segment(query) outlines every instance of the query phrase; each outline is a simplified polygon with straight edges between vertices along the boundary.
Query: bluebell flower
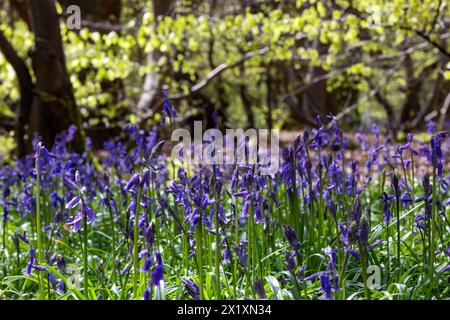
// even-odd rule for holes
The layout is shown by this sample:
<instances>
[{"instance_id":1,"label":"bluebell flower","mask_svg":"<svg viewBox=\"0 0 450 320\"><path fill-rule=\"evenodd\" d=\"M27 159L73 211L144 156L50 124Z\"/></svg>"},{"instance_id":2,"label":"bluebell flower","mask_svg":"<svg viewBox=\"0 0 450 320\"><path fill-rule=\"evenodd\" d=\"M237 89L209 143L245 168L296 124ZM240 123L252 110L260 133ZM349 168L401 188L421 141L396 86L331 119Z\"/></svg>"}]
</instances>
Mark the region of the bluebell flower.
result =
<instances>
[{"instance_id":1,"label":"bluebell flower","mask_svg":"<svg viewBox=\"0 0 450 320\"><path fill-rule=\"evenodd\" d=\"M293 275L295 274L296 264L295 260L296 252L290 252L286 250L284 253L286 265L288 269L289 272Z\"/></svg>"},{"instance_id":2,"label":"bluebell flower","mask_svg":"<svg viewBox=\"0 0 450 320\"><path fill-rule=\"evenodd\" d=\"M259 298L264 300L268 298L267 297L264 287L263 283L260 278L256 278L253 286L254 290L254 291L258 296Z\"/></svg>"},{"instance_id":3,"label":"bluebell flower","mask_svg":"<svg viewBox=\"0 0 450 320\"><path fill-rule=\"evenodd\" d=\"M59 282L59 291L62 293L66 292L65 291L65 285L63 281L61 279Z\"/></svg>"},{"instance_id":4,"label":"bluebell flower","mask_svg":"<svg viewBox=\"0 0 450 320\"><path fill-rule=\"evenodd\" d=\"M366 248L368 249L366 250L370 251L374 249L384 243L384 240L380 239L377 240Z\"/></svg>"},{"instance_id":5,"label":"bluebell flower","mask_svg":"<svg viewBox=\"0 0 450 320\"><path fill-rule=\"evenodd\" d=\"M139 173L136 173L132 175L132 176L129 180L124 188L124 191L128 192L129 191L135 186L139 184Z\"/></svg>"},{"instance_id":6,"label":"bluebell flower","mask_svg":"<svg viewBox=\"0 0 450 320\"><path fill-rule=\"evenodd\" d=\"M251 203L250 195L249 197L248 195L244 203L244 206L243 206L241 218L245 219L246 218L248 217L250 205Z\"/></svg>"},{"instance_id":7,"label":"bluebell flower","mask_svg":"<svg viewBox=\"0 0 450 320\"><path fill-rule=\"evenodd\" d=\"M81 201L81 197L79 196L75 196L66 204L65 208L68 209L72 209L76 207L80 202Z\"/></svg>"},{"instance_id":8,"label":"bluebell flower","mask_svg":"<svg viewBox=\"0 0 450 320\"><path fill-rule=\"evenodd\" d=\"M118 273L122 276L124 276L129 270L131 266L131 262L130 262L128 263L124 266L124 268Z\"/></svg>"},{"instance_id":9,"label":"bluebell flower","mask_svg":"<svg viewBox=\"0 0 450 320\"><path fill-rule=\"evenodd\" d=\"M143 297L145 301L151 300L150 299L150 289L148 288L146 288L144 292L144 297Z\"/></svg>"},{"instance_id":10,"label":"bluebell flower","mask_svg":"<svg viewBox=\"0 0 450 320\"><path fill-rule=\"evenodd\" d=\"M152 263L152 258L147 258L144 262L143 266L141 270L141 271L145 273L148 273ZM157 282L158 284L160 283L158 282Z\"/></svg>"},{"instance_id":11,"label":"bluebell flower","mask_svg":"<svg viewBox=\"0 0 450 320\"><path fill-rule=\"evenodd\" d=\"M299 249L300 245L300 243L297 237L297 235L294 229L287 225L285 225L284 228L284 234L288 241L291 247L296 251Z\"/></svg>"},{"instance_id":12,"label":"bluebell flower","mask_svg":"<svg viewBox=\"0 0 450 320\"><path fill-rule=\"evenodd\" d=\"M369 225L368 220L364 214L361 218L358 229L358 239L361 246L366 247L367 245L370 229Z\"/></svg>"},{"instance_id":13,"label":"bluebell flower","mask_svg":"<svg viewBox=\"0 0 450 320\"><path fill-rule=\"evenodd\" d=\"M357 260L359 261L361 259L360 255L354 250L355 249L349 248L349 251L352 256Z\"/></svg>"},{"instance_id":14,"label":"bluebell flower","mask_svg":"<svg viewBox=\"0 0 450 320\"><path fill-rule=\"evenodd\" d=\"M431 120L427 122L426 123L427 132L431 134L435 132L436 131L436 127L437 123L435 121Z\"/></svg>"},{"instance_id":15,"label":"bluebell flower","mask_svg":"<svg viewBox=\"0 0 450 320\"><path fill-rule=\"evenodd\" d=\"M327 273L323 273L320 277L321 283L321 289L325 294L324 300L332 300L332 287L330 283L329 276Z\"/></svg>"},{"instance_id":16,"label":"bluebell flower","mask_svg":"<svg viewBox=\"0 0 450 320\"><path fill-rule=\"evenodd\" d=\"M303 280L306 282L314 280L320 277L322 277L320 276L324 273L322 272L319 272L315 273L311 275L304 278Z\"/></svg>"},{"instance_id":17,"label":"bluebell flower","mask_svg":"<svg viewBox=\"0 0 450 320\"><path fill-rule=\"evenodd\" d=\"M224 264L229 264L231 262L230 259L230 251L228 247L226 247L224 251L223 265Z\"/></svg>"},{"instance_id":18,"label":"bluebell flower","mask_svg":"<svg viewBox=\"0 0 450 320\"><path fill-rule=\"evenodd\" d=\"M406 207L410 205L414 202L414 199L410 197L410 195L406 192L404 192L400 198L400 200L403 206Z\"/></svg>"},{"instance_id":19,"label":"bluebell flower","mask_svg":"<svg viewBox=\"0 0 450 320\"><path fill-rule=\"evenodd\" d=\"M444 252L450 259L450 245L445 248L444 247Z\"/></svg>"},{"instance_id":20,"label":"bluebell flower","mask_svg":"<svg viewBox=\"0 0 450 320\"><path fill-rule=\"evenodd\" d=\"M306 271L306 265L302 265L299 270L296 276L298 278L296 279L303 280L305 269Z\"/></svg>"},{"instance_id":21,"label":"bluebell flower","mask_svg":"<svg viewBox=\"0 0 450 320\"><path fill-rule=\"evenodd\" d=\"M58 291L57 290L56 278L54 274L50 272L49 271L48 278L50 283L51 283L53 293L54 292Z\"/></svg>"},{"instance_id":22,"label":"bluebell flower","mask_svg":"<svg viewBox=\"0 0 450 320\"><path fill-rule=\"evenodd\" d=\"M18 238L24 242L24 243L29 245L30 243L26 235L26 231L25 231L21 234L22 233L17 233Z\"/></svg>"},{"instance_id":23,"label":"bluebell flower","mask_svg":"<svg viewBox=\"0 0 450 320\"><path fill-rule=\"evenodd\" d=\"M165 125L165 118L168 117L169 117L170 121L172 121L177 118L177 114L175 109L174 108L171 100L169 99L167 90L164 89L163 92L163 116L161 122L162 125Z\"/></svg>"},{"instance_id":24,"label":"bluebell flower","mask_svg":"<svg viewBox=\"0 0 450 320\"><path fill-rule=\"evenodd\" d=\"M200 290L198 285L193 281L189 279L185 278L186 279L182 279L185 289L189 295L195 299L199 300L200 298Z\"/></svg>"},{"instance_id":25,"label":"bluebell flower","mask_svg":"<svg viewBox=\"0 0 450 320\"><path fill-rule=\"evenodd\" d=\"M56 259L57 267L60 273L62 273L62 274L66 272L66 261L64 257L62 256L58 256L57 261Z\"/></svg>"},{"instance_id":26,"label":"bluebell flower","mask_svg":"<svg viewBox=\"0 0 450 320\"><path fill-rule=\"evenodd\" d=\"M157 264L152 272L152 282L153 286L159 286L160 284L160 282L164 280L163 275L164 271L164 267L161 255L160 253L156 253L155 255Z\"/></svg>"},{"instance_id":27,"label":"bluebell flower","mask_svg":"<svg viewBox=\"0 0 450 320\"><path fill-rule=\"evenodd\" d=\"M248 260L247 255L244 248L244 243L246 242L241 241L236 249L238 257L238 259L241 265L246 268L248 264Z\"/></svg>"},{"instance_id":28,"label":"bluebell flower","mask_svg":"<svg viewBox=\"0 0 450 320\"><path fill-rule=\"evenodd\" d=\"M242 190L244 191L241 191L237 193L234 194L234 197L247 197L249 194L250 193L246 190Z\"/></svg>"},{"instance_id":29,"label":"bluebell flower","mask_svg":"<svg viewBox=\"0 0 450 320\"><path fill-rule=\"evenodd\" d=\"M414 219L415 226L420 230L425 231L427 231L428 228L427 227L426 219L424 214L419 213L419 214L416 215Z\"/></svg>"},{"instance_id":30,"label":"bluebell flower","mask_svg":"<svg viewBox=\"0 0 450 320\"><path fill-rule=\"evenodd\" d=\"M26 275L30 276L32 271L33 265L34 267L35 257L35 249L32 247L31 246L29 253L29 260L26 269Z\"/></svg>"},{"instance_id":31,"label":"bluebell flower","mask_svg":"<svg viewBox=\"0 0 450 320\"><path fill-rule=\"evenodd\" d=\"M351 221L355 221L358 225L361 215L361 201L359 197L357 197L355 201L352 209L351 220Z\"/></svg>"},{"instance_id":32,"label":"bluebell flower","mask_svg":"<svg viewBox=\"0 0 450 320\"><path fill-rule=\"evenodd\" d=\"M55 158L55 156L49 152L42 142L40 142L36 145L34 157L35 161L35 169L36 171L39 166L41 172L42 172L44 168L48 166L50 163L52 158Z\"/></svg>"}]
</instances>

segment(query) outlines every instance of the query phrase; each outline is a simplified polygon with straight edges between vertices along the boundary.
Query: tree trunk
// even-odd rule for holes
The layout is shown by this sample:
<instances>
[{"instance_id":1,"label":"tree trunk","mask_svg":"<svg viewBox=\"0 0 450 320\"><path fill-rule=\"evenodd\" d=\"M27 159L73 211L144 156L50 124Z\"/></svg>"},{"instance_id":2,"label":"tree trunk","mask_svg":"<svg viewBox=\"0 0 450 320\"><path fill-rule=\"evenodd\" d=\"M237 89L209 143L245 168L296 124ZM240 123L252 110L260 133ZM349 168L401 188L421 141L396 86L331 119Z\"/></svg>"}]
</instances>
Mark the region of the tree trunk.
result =
<instances>
[{"instance_id":1,"label":"tree trunk","mask_svg":"<svg viewBox=\"0 0 450 320\"><path fill-rule=\"evenodd\" d=\"M32 16L35 39L35 45L31 56L33 69L36 78L35 89L35 95L32 106L29 127L29 136L31 142L34 132L38 134L47 147L51 147L57 134L68 129L72 125L76 125L78 129L71 146L80 153L84 148L84 136L81 125L81 116L76 104L72 86L67 70L61 37L58 14L53 0L43 0L39 1L29 0Z\"/></svg>"},{"instance_id":2,"label":"tree trunk","mask_svg":"<svg viewBox=\"0 0 450 320\"><path fill-rule=\"evenodd\" d=\"M145 111L151 109L161 97L162 85L159 75L155 72L151 72L146 75L142 94L138 102L137 106L138 116L142 115ZM153 11L155 19L155 23L156 25L157 18L161 16L168 16L172 10L175 4L175 0L167 0L163 1L157 0L153 0ZM161 52L158 50L154 50L147 55L147 65L156 65L161 56Z\"/></svg>"},{"instance_id":3,"label":"tree trunk","mask_svg":"<svg viewBox=\"0 0 450 320\"><path fill-rule=\"evenodd\" d=\"M25 132L25 127L28 122L33 99L33 85L31 76L25 62L17 53L12 46L7 40L0 29L0 50L13 68L16 74L20 88L20 102L16 114L15 137L17 145L17 149L19 158L24 157L26 153Z\"/></svg>"}]
</instances>

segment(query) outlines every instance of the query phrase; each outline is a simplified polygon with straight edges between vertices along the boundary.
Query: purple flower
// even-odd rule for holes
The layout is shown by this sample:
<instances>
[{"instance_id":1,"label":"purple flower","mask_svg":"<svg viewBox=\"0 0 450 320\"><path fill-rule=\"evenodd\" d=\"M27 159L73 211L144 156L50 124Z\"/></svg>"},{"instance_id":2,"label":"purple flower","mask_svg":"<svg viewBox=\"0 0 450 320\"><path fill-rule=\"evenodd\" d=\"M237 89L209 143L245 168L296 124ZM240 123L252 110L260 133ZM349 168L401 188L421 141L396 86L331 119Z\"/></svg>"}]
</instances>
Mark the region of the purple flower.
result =
<instances>
[{"instance_id":1,"label":"purple flower","mask_svg":"<svg viewBox=\"0 0 450 320\"><path fill-rule=\"evenodd\" d=\"M246 268L248 263L248 260L247 255L244 248L244 243L245 242L241 241L236 249L238 255L238 259L241 265Z\"/></svg>"},{"instance_id":2,"label":"purple flower","mask_svg":"<svg viewBox=\"0 0 450 320\"><path fill-rule=\"evenodd\" d=\"M256 278L255 281L253 288L254 288L254 292L257 294L260 299L267 299L267 296L264 287L263 283L260 278Z\"/></svg>"},{"instance_id":3,"label":"purple flower","mask_svg":"<svg viewBox=\"0 0 450 320\"><path fill-rule=\"evenodd\" d=\"M177 116L176 110L174 108L171 101L168 96L168 91L164 89L163 92L163 116L161 122L162 125L165 125L165 118L168 117L171 121L175 119Z\"/></svg>"},{"instance_id":4,"label":"purple flower","mask_svg":"<svg viewBox=\"0 0 450 320\"><path fill-rule=\"evenodd\" d=\"M57 260L56 261L58 269L60 273L65 273L66 269L66 261L63 256L58 256Z\"/></svg>"},{"instance_id":5,"label":"purple flower","mask_svg":"<svg viewBox=\"0 0 450 320\"><path fill-rule=\"evenodd\" d=\"M304 278L305 283L306 282L314 280L320 277L323 273L324 272L319 272L315 273L309 276Z\"/></svg>"},{"instance_id":6,"label":"purple flower","mask_svg":"<svg viewBox=\"0 0 450 320\"><path fill-rule=\"evenodd\" d=\"M129 263L125 265L123 269L120 271L120 275L122 276L126 274L130 268L131 266L131 262L129 262Z\"/></svg>"},{"instance_id":7,"label":"purple flower","mask_svg":"<svg viewBox=\"0 0 450 320\"><path fill-rule=\"evenodd\" d=\"M382 244L384 243L384 240L380 239L376 241L370 245L369 245L367 249L369 250L367 251L370 251Z\"/></svg>"},{"instance_id":8,"label":"purple flower","mask_svg":"<svg viewBox=\"0 0 450 320\"><path fill-rule=\"evenodd\" d=\"M339 223L338 226L340 230L340 239L344 246L347 247L350 245L348 238L348 228L341 223Z\"/></svg>"},{"instance_id":9,"label":"purple flower","mask_svg":"<svg viewBox=\"0 0 450 320\"><path fill-rule=\"evenodd\" d=\"M391 200L394 198L391 196L387 196L389 195L385 192L383 192L383 195L379 197L383 202L384 220L385 223L389 223L389 222L391 218L391 213L390 209L391 205Z\"/></svg>"},{"instance_id":10,"label":"purple flower","mask_svg":"<svg viewBox=\"0 0 450 320\"><path fill-rule=\"evenodd\" d=\"M48 276L49 281L51 284L53 293L54 292L56 292L57 288L56 282L56 278L54 274L53 273L49 273Z\"/></svg>"},{"instance_id":11,"label":"purple flower","mask_svg":"<svg viewBox=\"0 0 450 320\"><path fill-rule=\"evenodd\" d=\"M200 292L199 287L194 281L187 279L182 279L182 281L186 290L189 295L195 299L199 300L200 298Z\"/></svg>"},{"instance_id":12,"label":"purple flower","mask_svg":"<svg viewBox=\"0 0 450 320\"><path fill-rule=\"evenodd\" d=\"M86 207L85 210L85 215L86 215L89 222L94 222L95 220L95 213L93 209L89 207Z\"/></svg>"},{"instance_id":13,"label":"purple flower","mask_svg":"<svg viewBox=\"0 0 450 320\"><path fill-rule=\"evenodd\" d=\"M285 225L287 226L284 226L284 234L288 241L290 245L294 250L298 250L300 246L300 242L298 240L297 235L294 229L289 226Z\"/></svg>"},{"instance_id":14,"label":"purple flower","mask_svg":"<svg viewBox=\"0 0 450 320\"><path fill-rule=\"evenodd\" d=\"M135 173L129 180L126 185L124 189L126 192L130 191L130 189L139 184L139 173Z\"/></svg>"},{"instance_id":15,"label":"purple flower","mask_svg":"<svg viewBox=\"0 0 450 320\"><path fill-rule=\"evenodd\" d=\"M160 253L156 253L155 255L157 263L157 264L152 272L152 282L153 286L159 286L161 281L163 281L164 280L163 275L164 271L164 267L161 255Z\"/></svg>"},{"instance_id":16,"label":"purple flower","mask_svg":"<svg viewBox=\"0 0 450 320\"><path fill-rule=\"evenodd\" d=\"M237 193L234 194L234 197L245 197L249 195L249 192L245 190L244 190L242 191L241 191Z\"/></svg>"},{"instance_id":17,"label":"purple flower","mask_svg":"<svg viewBox=\"0 0 450 320\"><path fill-rule=\"evenodd\" d=\"M226 247L224 251L223 265L224 264L229 264L230 262L230 251L228 247Z\"/></svg>"},{"instance_id":18,"label":"purple flower","mask_svg":"<svg viewBox=\"0 0 450 320\"><path fill-rule=\"evenodd\" d=\"M349 251L350 253L355 259L359 261L361 258L360 256L354 249L350 248Z\"/></svg>"},{"instance_id":19,"label":"purple flower","mask_svg":"<svg viewBox=\"0 0 450 320\"><path fill-rule=\"evenodd\" d=\"M74 197L66 204L65 208L69 210L74 208L79 204L81 199L80 196L76 196Z\"/></svg>"},{"instance_id":20,"label":"purple flower","mask_svg":"<svg viewBox=\"0 0 450 320\"><path fill-rule=\"evenodd\" d=\"M296 276L298 278L296 279L302 280L304 275L304 273L306 269L306 265L303 265L299 270Z\"/></svg>"},{"instance_id":21,"label":"purple flower","mask_svg":"<svg viewBox=\"0 0 450 320\"><path fill-rule=\"evenodd\" d=\"M65 285L63 281L61 281L63 280L59 281L59 291L63 293L65 292Z\"/></svg>"},{"instance_id":22,"label":"purple flower","mask_svg":"<svg viewBox=\"0 0 450 320\"><path fill-rule=\"evenodd\" d=\"M415 217L414 222L416 226L419 230L423 230L426 231L427 229L426 219L424 215L419 213Z\"/></svg>"},{"instance_id":23,"label":"purple flower","mask_svg":"<svg viewBox=\"0 0 450 320\"><path fill-rule=\"evenodd\" d=\"M78 188L77 184L68 177L66 176L64 176L63 181L64 185L69 189L73 191L79 190L78 189Z\"/></svg>"},{"instance_id":24,"label":"purple flower","mask_svg":"<svg viewBox=\"0 0 450 320\"><path fill-rule=\"evenodd\" d=\"M408 143L411 143L413 140L413 134L412 133L408 133L407 135L407 139Z\"/></svg>"},{"instance_id":25,"label":"purple flower","mask_svg":"<svg viewBox=\"0 0 450 320\"><path fill-rule=\"evenodd\" d=\"M30 243L26 235L26 231L24 231L23 234L19 233L17 233L17 235L19 238L20 239L25 243L27 244L31 244Z\"/></svg>"},{"instance_id":26,"label":"purple flower","mask_svg":"<svg viewBox=\"0 0 450 320\"><path fill-rule=\"evenodd\" d=\"M46 166L50 165L51 158L55 158L55 156L50 153L45 147L43 143L44 142L39 142L36 147L35 156L34 154L35 164L35 169L36 171L39 166L41 172Z\"/></svg>"},{"instance_id":27,"label":"purple flower","mask_svg":"<svg viewBox=\"0 0 450 320\"><path fill-rule=\"evenodd\" d=\"M355 202L352 210L351 221L357 222L358 224L361 216L361 201L359 197L358 197Z\"/></svg>"},{"instance_id":28,"label":"purple flower","mask_svg":"<svg viewBox=\"0 0 450 320\"><path fill-rule=\"evenodd\" d=\"M321 289L325 294L324 300L331 300L333 299L331 294L332 292L332 287L329 279L329 275L327 273L323 273L320 277L321 283Z\"/></svg>"},{"instance_id":29,"label":"purple flower","mask_svg":"<svg viewBox=\"0 0 450 320\"><path fill-rule=\"evenodd\" d=\"M143 266L141 270L142 272L147 273L148 273L151 266L152 260L151 258L147 258L144 262Z\"/></svg>"},{"instance_id":30,"label":"purple flower","mask_svg":"<svg viewBox=\"0 0 450 320\"><path fill-rule=\"evenodd\" d=\"M327 201L327 207L330 213L333 218L336 218L337 209L337 205L335 201L331 200L329 201Z\"/></svg>"},{"instance_id":31,"label":"purple flower","mask_svg":"<svg viewBox=\"0 0 450 320\"><path fill-rule=\"evenodd\" d=\"M370 229L368 221L365 215L364 214L361 218L358 229L358 235L359 243L362 245L360 246L366 247L367 245Z\"/></svg>"},{"instance_id":32,"label":"purple flower","mask_svg":"<svg viewBox=\"0 0 450 320\"><path fill-rule=\"evenodd\" d=\"M444 249L444 253L447 254L447 255L450 259L450 245L448 246Z\"/></svg>"},{"instance_id":33,"label":"purple flower","mask_svg":"<svg viewBox=\"0 0 450 320\"><path fill-rule=\"evenodd\" d=\"M248 195L244 203L244 205L242 211L242 215L241 217L245 219L246 218L248 217L250 205L251 203L250 198Z\"/></svg>"},{"instance_id":34,"label":"purple flower","mask_svg":"<svg viewBox=\"0 0 450 320\"><path fill-rule=\"evenodd\" d=\"M140 184L140 186L145 186L143 185L149 184L150 178L150 169L145 169L142 173Z\"/></svg>"},{"instance_id":35,"label":"purple flower","mask_svg":"<svg viewBox=\"0 0 450 320\"><path fill-rule=\"evenodd\" d=\"M145 301L151 300L150 299L150 289L148 288L146 288L144 292L144 297L143 297Z\"/></svg>"},{"instance_id":36,"label":"purple flower","mask_svg":"<svg viewBox=\"0 0 450 320\"><path fill-rule=\"evenodd\" d=\"M294 275L296 267L295 258L296 254L297 253L293 252L292 253L286 250L284 253L285 255L285 261L289 272L293 275Z\"/></svg>"},{"instance_id":37,"label":"purple flower","mask_svg":"<svg viewBox=\"0 0 450 320\"><path fill-rule=\"evenodd\" d=\"M33 247L30 248L29 257L29 261L27 265L26 272L26 273L29 277L31 274L32 269L34 265L35 259L35 251Z\"/></svg>"}]
</instances>

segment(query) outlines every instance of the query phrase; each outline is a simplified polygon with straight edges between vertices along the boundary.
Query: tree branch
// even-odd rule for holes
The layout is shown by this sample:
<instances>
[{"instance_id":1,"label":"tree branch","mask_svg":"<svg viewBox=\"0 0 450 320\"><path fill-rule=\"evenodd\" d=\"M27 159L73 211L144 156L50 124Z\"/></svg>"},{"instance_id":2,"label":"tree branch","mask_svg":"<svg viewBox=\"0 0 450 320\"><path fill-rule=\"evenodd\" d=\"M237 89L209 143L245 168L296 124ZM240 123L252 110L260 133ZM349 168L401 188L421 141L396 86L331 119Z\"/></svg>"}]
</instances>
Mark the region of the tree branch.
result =
<instances>
[{"instance_id":1,"label":"tree branch","mask_svg":"<svg viewBox=\"0 0 450 320\"><path fill-rule=\"evenodd\" d=\"M265 54L270 51L268 47L264 47L257 50L247 52L247 53L234 63L230 64L224 62L209 72L205 78L193 86L191 88L188 93L179 93L171 95L167 98L173 101L186 99L199 92L210 84L215 78L219 76L225 71L236 67L242 64L253 57ZM139 122L142 124L149 120L158 110L162 105L163 101L160 99L154 106L150 112L143 116L142 120Z\"/></svg>"},{"instance_id":2,"label":"tree branch","mask_svg":"<svg viewBox=\"0 0 450 320\"><path fill-rule=\"evenodd\" d=\"M169 98L172 100L179 100L188 98L197 92L203 89L211 83L214 79L225 71L239 66L248 60L255 56L262 55L266 54L269 50L268 46L258 50L247 52L245 55L235 62L231 64L223 63L218 66L207 74L207 75L203 80L192 86L188 93L180 93L172 95Z\"/></svg>"},{"instance_id":3,"label":"tree branch","mask_svg":"<svg viewBox=\"0 0 450 320\"><path fill-rule=\"evenodd\" d=\"M18 150L18 154L20 157L25 155L26 151L25 138L24 140L25 132L25 125L27 124L31 110L33 98L33 84L31 76L25 61L20 57L6 38L0 29L0 50L3 54L8 62L10 63L14 70L18 79L21 93L20 103L17 112L15 130L15 134Z\"/></svg>"},{"instance_id":4,"label":"tree branch","mask_svg":"<svg viewBox=\"0 0 450 320\"><path fill-rule=\"evenodd\" d=\"M18 14L21 18L27 25L30 30L32 30L32 25L31 18L26 8L17 0L10 0L11 6L16 10Z\"/></svg>"},{"instance_id":5,"label":"tree branch","mask_svg":"<svg viewBox=\"0 0 450 320\"><path fill-rule=\"evenodd\" d=\"M409 29L410 31L414 31L416 34L436 48L443 54L448 58L450 59L450 52L445 48L438 43L431 39L431 37L423 32L419 30L416 30L408 28L402 28L406 30Z\"/></svg>"}]
</instances>

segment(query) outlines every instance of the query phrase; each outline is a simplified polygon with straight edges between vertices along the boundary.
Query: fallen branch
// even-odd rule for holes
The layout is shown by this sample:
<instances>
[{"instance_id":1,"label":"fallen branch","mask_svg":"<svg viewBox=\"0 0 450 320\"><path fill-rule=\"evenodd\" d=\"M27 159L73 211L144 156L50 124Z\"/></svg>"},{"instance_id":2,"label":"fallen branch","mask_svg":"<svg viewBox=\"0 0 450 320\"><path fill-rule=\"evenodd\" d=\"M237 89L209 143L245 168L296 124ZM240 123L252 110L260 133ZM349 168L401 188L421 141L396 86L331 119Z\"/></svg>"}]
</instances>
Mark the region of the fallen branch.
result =
<instances>
[{"instance_id":1,"label":"fallen branch","mask_svg":"<svg viewBox=\"0 0 450 320\"><path fill-rule=\"evenodd\" d=\"M174 94L169 96L168 99L174 101L179 100L186 99L197 93L206 87L216 78L220 75L227 70L234 68L242 64L253 57L266 54L269 50L269 47L263 47L263 48L256 50L248 52L244 55L238 60L230 64L225 62L221 64L208 73L205 78L190 88L189 92L185 93L180 93ZM141 123L144 123L150 119L159 109L163 105L163 101L161 98L153 107L151 111L143 117Z\"/></svg>"},{"instance_id":2,"label":"fallen branch","mask_svg":"<svg viewBox=\"0 0 450 320\"><path fill-rule=\"evenodd\" d=\"M444 124L448 113L450 108L450 92L446 97L444 101L443 105L440 111L440 117L439 122L441 127L444 128Z\"/></svg>"},{"instance_id":3,"label":"fallen branch","mask_svg":"<svg viewBox=\"0 0 450 320\"><path fill-rule=\"evenodd\" d=\"M192 86L188 93L180 93L169 96L169 99L174 100L178 100L185 99L191 96L197 92L201 90L210 84L214 79L225 71L239 66L251 58L259 55L263 55L270 51L268 47L263 48L258 50L247 52L245 55L235 62L231 64L223 63L218 66L207 74L207 76L203 80Z\"/></svg>"}]
</instances>

